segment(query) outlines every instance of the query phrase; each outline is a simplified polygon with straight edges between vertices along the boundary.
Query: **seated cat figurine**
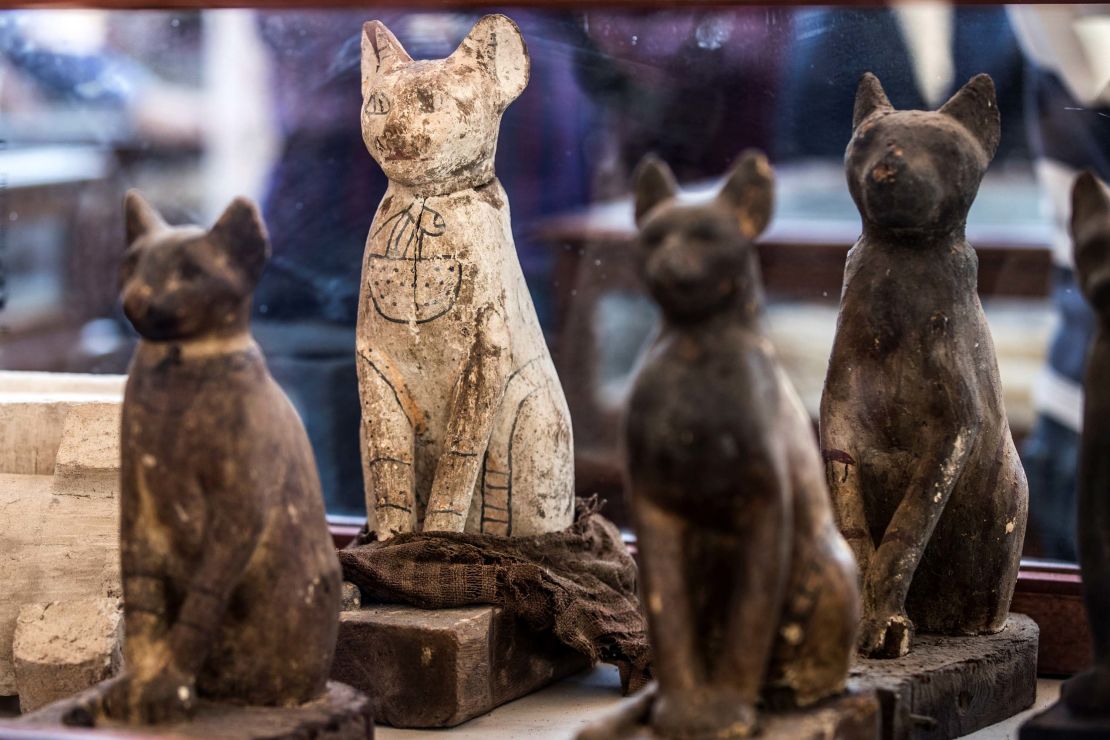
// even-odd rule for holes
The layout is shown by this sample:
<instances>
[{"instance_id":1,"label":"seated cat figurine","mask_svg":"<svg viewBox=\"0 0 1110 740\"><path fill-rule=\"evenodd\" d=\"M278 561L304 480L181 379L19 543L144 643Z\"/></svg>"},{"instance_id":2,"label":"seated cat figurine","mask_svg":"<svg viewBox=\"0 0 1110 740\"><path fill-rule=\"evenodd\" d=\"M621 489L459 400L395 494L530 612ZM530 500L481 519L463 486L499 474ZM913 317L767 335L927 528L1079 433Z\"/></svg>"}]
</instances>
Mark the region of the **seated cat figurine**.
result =
<instances>
[{"instance_id":1,"label":"seated cat figurine","mask_svg":"<svg viewBox=\"0 0 1110 740\"><path fill-rule=\"evenodd\" d=\"M977 293L977 256L964 237L967 213L999 141L1000 121L991 78L977 75L936 112L894 110L876 78L868 73L861 81L855 102L854 131L845 156L849 189L862 217L864 233L848 255L838 324L821 404L821 440L838 522L860 565L865 613L860 635L860 652L871 657L897 657L909 652L914 629L951 636L998 632L1005 624L1016 581L1027 519L1028 495L1026 480L1008 426L992 339Z\"/></svg>"},{"instance_id":2,"label":"seated cat figurine","mask_svg":"<svg viewBox=\"0 0 1110 740\"><path fill-rule=\"evenodd\" d=\"M268 240L256 208L245 199L234 200L212 229L170 226L133 190L125 202L128 248L121 271L123 308L141 337L130 367L122 411L121 462L121 555L125 626L125 670L76 721L86 723L100 716L137 723L169 721L188 716L198 697L241 704L290 706L314 699L326 688L338 627L340 569L327 526L313 454L298 414L272 378L249 329L251 293L268 258Z\"/></svg>"},{"instance_id":3,"label":"seated cat figurine","mask_svg":"<svg viewBox=\"0 0 1110 740\"><path fill-rule=\"evenodd\" d=\"M651 157L640 164L636 186L636 212L645 283L664 314L661 331L643 358L632 387L623 431L626 481L640 545L642 583L659 692L650 720L655 732L664 737L723 738L747 736L757 730L757 702L771 698L776 705L806 706L844 690L860 614L857 576L851 553L835 526L821 459L809 418L761 328L762 290L753 239L768 225L772 206L772 172L763 154L744 154L716 199L707 205L677 205L674 179L665 164Z\"/></svg>"},{"instance_id":4,"label":"seated cat figurine","mask_svg":"<svg viewBox=\"0 0 1110 740\"><path fill-rule=\"evenodd\" d=\"M494 174L494 157L501 115L528 82L529 59L518 27L504 15L482 17L452 56L438 61L413 61L385 26L375 20L364 25L362 44L362 129L366 146L390 181L366 242L357 330L357 359L362 407L362 447L369 525L380 538L420 529L520 536L564 529L571 524L573 511L573 449L568 409L516 256L505 193Z\"/></svg>"},{"instance_id":5,"label":"seated cat figurine","mask_svg":"<svg viewBox=\"0 0 1110 740\"><path fill-rule=\"evenodd\" d=\"M1093 641L1094 667L1066 682L1062 689L1062 700L1075 714L1099 717L1104 721L1103 730L1110 728L1110 544L1110 389L1106 386L1110 373L1110 194L1091 172L1080 175L1073 188L1071 225L1078 283L1098 318L1098 324L1089 355L1085 379L1084 413L1078 481L1079 526L1078 537L1086 606Z\"/></svg>"}]
</instances>

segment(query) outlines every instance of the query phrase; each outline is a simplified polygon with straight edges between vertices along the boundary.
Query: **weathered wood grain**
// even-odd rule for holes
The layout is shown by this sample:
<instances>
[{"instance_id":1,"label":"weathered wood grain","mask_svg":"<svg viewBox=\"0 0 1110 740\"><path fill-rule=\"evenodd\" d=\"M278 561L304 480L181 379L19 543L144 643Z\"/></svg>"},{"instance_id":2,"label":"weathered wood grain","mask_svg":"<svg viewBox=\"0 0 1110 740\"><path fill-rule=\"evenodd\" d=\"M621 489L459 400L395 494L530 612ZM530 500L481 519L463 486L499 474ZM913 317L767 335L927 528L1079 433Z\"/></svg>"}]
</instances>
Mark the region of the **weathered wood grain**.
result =
<instances>
[{"instance_id":1,"label":"weathered wood grain","mask_svg":"<svg viewBox=\"0 0 1110 740\"><path fill-rule=\"evenodd\" d=\"M398 727L432 728L454 726L589 666L585 658L548 635L537 634L499 608L491 607L427 610L403 606L381 605L341 612L339 638L331 678L348 683L372 696L376 721Z\"/></svg>"},{"instance_id":2,"label":"weathered wood grain","mask_svg":"<svg viewBox=\"0 0 1110 740\"><path fill-rule=\"evenodd\" d=\"M1012 614L1001 632L981 636L959 637L918 635L912 654L895 659L859 659L852 671L852 679L860 686L877 690L883 705L882 740L943 740L960 737L1010 717L1032 705L1036 695L1038 627L1027 616Z\"/></svg>"}]
</instances>

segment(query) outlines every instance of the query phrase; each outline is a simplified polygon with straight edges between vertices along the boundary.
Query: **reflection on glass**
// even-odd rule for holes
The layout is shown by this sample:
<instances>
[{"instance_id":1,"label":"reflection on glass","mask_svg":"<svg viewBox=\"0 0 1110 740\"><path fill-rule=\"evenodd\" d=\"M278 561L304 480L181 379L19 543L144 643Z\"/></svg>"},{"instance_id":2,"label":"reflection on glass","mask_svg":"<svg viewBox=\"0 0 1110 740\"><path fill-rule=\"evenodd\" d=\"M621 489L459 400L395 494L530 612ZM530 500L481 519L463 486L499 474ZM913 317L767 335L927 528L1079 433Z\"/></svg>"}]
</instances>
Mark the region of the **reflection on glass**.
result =
<instances>
[{"instance_id":1,"label":"reflection on glass","mask_svg":"<svg viewBox=\"0 0 1110 740\"><path fill-rule=\"evenodd\" d=\"M654 150L670 163L692 199L710 190L742 149L755 146L770 153L778 175L776 218L760 247L772 337L808 407L815 413L832 335L845 251L859 233L858 217L844 185L842 165L855 86L863 71L874 71L898 108L935 108L974 73L988 72L996 83L1003 122L1002 145L971 213L968 236L980 255L980 288L997 345L1009 416L1022 447L1033 495L1030 553L1073 558L1074 460L1082 368L1092 320L1073 287L1065 197L1074 171L1088 166L1110 179L1110 24L1098 6L959 7L934 3L889 8L687 8L644 12L507 10L526 35L533 62L531 84L505 114L496 165L511 202L517 247L568 396L575 423L580 491L604 490L616 507L615 439L626 378L657 319L639 287L628 192L630 172L642 155ZM362 22L377 14L417 58L449 55L479 15L475 12L319 11L11 11L0 13L0 259L5 279L0 368L123 373L134 342L115 304L115 266L123 245L119 203L126 187L139 187L172 221L210 222L231 196L244 193L262 203L275 254L255 297L255 327L274 373L303 415L317 454L330 511L358 517L362 504L353 341L363 244L386 181L365 150L359 129L359 37Z\"/></svg>"}]
</instances>

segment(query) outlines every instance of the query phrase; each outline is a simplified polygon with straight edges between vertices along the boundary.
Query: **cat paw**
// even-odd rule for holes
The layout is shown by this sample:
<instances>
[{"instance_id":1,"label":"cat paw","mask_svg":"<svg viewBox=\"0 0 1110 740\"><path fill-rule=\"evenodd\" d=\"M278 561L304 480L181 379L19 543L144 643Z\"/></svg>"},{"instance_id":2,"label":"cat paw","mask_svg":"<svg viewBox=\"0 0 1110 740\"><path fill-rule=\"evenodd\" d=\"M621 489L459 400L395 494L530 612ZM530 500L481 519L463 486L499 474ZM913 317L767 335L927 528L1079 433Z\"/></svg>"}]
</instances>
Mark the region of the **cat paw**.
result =
<instances>
[{"instance_id":1,"label":"cat paw","mask_svg":"<svg viewBox=\"0 0 1110 740\"><path fill-rule=\"evenodd\" d=\"M1061 699L1071 711L1079 715L1107 716L1110 711L1110 667L1100 666L1078 674L1064 683L1061 690Z\"/></svg>"},{"instance_id":2,"label":"cat paw","mask_svg":"<svg viewBox=\"0 0 1110 740\"><path fill-rule=\"evenodd\" d=\"M750 737L758 733L758 717L754 705L741 701L731 692L718 692L708 693L702 690L697 697L682 695L669 701L661 694L656 700L652 713L651 724L656 735L677 740L721 740Z\"/></svg>"},{"instance_id":3,"label":"cat paw","mask_svg":"<svg viewBox=\"0 0 1110 740\"><path fill-rule=\"evenodd\" d=\"M112 684L102 697L102 713L113 719L133 724L151 724L181 721L191 716L196 704L195 680L170 665L152 677L125 675Z\"/></svg>"},{"instance_id":4,"label":"cat paw","mask_svg":"<svg viewBox=\"0 0 1110 740\"><path fill-rule=\"evenodd\" d=\"M140 712L144 722L149 723L175 722L188 719L192 714L196 704L196 693L194 679L170 666L143 685L139 693L139 702Z\"/></svg>"},{"instance_id":5,"label":"cat paw","mask_svg":"<svg viewBox=\"0 0 1110 740\"><path fill-rule=\"evenodd\" d=\"M914 625L904 612L890 615L864 619L861 625L858 643L859 651L864 657L886 659L901 657L909 653L914 634Z\"/></svg>"}]
</instances>

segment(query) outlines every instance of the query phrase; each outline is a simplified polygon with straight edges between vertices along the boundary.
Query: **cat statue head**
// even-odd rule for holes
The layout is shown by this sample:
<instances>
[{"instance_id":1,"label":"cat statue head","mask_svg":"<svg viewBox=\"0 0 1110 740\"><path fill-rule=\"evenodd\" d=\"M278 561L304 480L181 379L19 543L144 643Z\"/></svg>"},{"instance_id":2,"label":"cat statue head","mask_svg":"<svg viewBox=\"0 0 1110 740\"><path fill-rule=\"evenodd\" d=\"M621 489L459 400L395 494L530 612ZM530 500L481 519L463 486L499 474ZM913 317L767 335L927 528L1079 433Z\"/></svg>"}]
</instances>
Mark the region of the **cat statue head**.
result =
<instances>
[{"instance_id":1,"label":"cat statue head","mask_svg":"<svg viewBox=\"0 0 1110 740\"><path fill-rule=\"evenodd\" d=\"M1000 119L993 80L983 73L972 78L937 111L896 110L889 101L877 77L867 72L860 81L854 104L853 133L846 152L845 163L849 189L865 223L883 230L931 232L950 232L962 229L982 178L995 153L1000 139Z\"/></svg>"},{"instance_id":2,"label":"cat statue head","mask_svg":"<svg viewBox=\"0 0 1110 740\"><path fill-rule=\"evenodd\" d=\"M363 25L361 66L363 106L360 120L365 144L390 181L420 190L424 194L442 194L485 184L494 178L494 161L501 116L511 102L524 90L529 78L529 59L522 33L513 21L502 15L488 15L479 20L459 46L447 59L414 61L386 26L377 20Z\"/></svg>"},{"instance_id":3,"label":"cat statue head","mask_svg":"<svg viewBox=\"0 0 1110 740\"><path fill-rule=\"evenodd\" d=\"M754 241L768 225L772 217L774 188L772 167L761 152L750 150L742 153L715 199L703 204L684 204L677 201L678 188L670 168L659 158L649 154L640 162L635 175L635 216L641 253L641 273L650 293L669 319L681 321L696 321L729 309L739 301L748 302L748 313L758 313L762 292Z\"/></svg>"},{"instance_id":4,"label":"cat statue head","mask_svg":"<svg viewBox=\"0 0 1110 740\"><path fill-rule=\"evenodd\" d=\"M228 336L242 331L247 327L252 292L270 255L268 238L257 208L246 198L236 198L209 231L196 226L170 226L136 190L130 190L125 197L125 221L128 246L120 270L121 298L125 315L141 336L151 341L178 341L204 337Z\"/></svg>"}]
</instances>

